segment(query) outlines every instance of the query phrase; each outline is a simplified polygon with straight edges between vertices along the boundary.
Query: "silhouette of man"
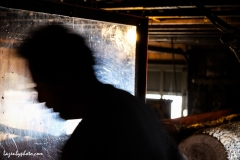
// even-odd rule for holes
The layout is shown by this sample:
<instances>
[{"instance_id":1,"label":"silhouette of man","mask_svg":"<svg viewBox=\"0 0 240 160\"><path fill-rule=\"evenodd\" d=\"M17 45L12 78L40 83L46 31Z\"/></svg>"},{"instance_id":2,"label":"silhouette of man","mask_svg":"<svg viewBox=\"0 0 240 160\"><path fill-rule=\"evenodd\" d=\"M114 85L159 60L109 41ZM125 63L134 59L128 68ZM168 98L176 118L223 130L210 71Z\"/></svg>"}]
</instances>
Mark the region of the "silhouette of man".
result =
<instances>
[{"instance_id":1,"label":"silhouette of man","mask_svg":"<svg viewBox=\"0 0 240 160\"><path fill-rule=\"evenodd\" d=\"M176 146L172 143L168 137L162 130L159 123L151 110L130 93L113 87L113 86L99 82L94 73L93 67L95 63L92 53L81 36L59 25L44 26L37 30L31 32L31 37L25 40L18 49L19 55L26 59L29 64L29 68L36 86L39 102L45 102L47 107L52 108L54 111L59 112L61 117L65 119L76 119L83 118L63 148L61 158L69 160L77 159L82 160L94 160L98 159L111 160L176 160L183 159L181 154Z\"/></svg>"}]
</instances>

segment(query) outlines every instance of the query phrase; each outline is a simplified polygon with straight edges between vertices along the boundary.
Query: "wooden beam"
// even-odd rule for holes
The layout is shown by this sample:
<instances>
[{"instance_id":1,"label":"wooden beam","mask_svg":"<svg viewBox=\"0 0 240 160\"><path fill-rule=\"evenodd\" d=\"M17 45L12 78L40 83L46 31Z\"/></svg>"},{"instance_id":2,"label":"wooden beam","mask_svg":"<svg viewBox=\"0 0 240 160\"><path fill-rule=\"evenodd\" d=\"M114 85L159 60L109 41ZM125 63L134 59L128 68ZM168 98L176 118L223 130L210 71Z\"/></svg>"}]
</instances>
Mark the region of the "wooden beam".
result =
<instances>
[{"instance_id":1,"label":"wooden beam","mask_svg":"<svg viewBox=\"0 0 240 160\"><path fill-rule=\"evenodd\" d=\"M99 7L97 8L106 9L117 9L115 10L125 9L129 10L129 8L134 9L140 9L138 10L148 9L152 10L153 9L165 9L184 8L191 8L196 7L193 5L189 3L191 2L187 1L171 0L166 1L162 1L150 0L146 1L140 0L142 1L130 2L122 2L118 3L112 2L113 3L102 2L98 2L95 4ZM230 7L238 6L240 5L240 1L230 0L227 1L223 0L213 1L205 0L201 0L201 3L207 7L221 7L225 6Z\"/></svg>"}]
</instances>

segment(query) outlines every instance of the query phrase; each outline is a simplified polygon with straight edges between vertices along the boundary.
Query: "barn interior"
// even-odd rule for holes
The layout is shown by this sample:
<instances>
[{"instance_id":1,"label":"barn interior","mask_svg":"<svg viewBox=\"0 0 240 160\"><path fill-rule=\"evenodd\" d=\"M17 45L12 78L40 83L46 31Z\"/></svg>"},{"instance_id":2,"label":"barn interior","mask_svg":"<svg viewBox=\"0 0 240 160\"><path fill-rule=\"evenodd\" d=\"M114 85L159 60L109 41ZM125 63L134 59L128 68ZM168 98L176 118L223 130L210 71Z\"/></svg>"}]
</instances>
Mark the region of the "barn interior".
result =
<instances>
[{"instance_id":1,"label":"barn interior","mask_svg":"<svg viewBox=\"0 0 240 160\"><path fill-rule=\"evenodd\" d=\"M28 30L7 30L8 26L29 23L28 18L36 25L43 22L43 18L34 12L40 12L44 5L57 6L47 8L45 13L54 13L59 10L67 16L72 17L76 14L85 17L88 13L83 11L90 9L102 14L94 15L93 19L113 22L124 21L122 17L129 16L139 20L130 23L138 28L137 23L148 24L136 31L141 41L136 46L139 60L135 64L137 77L131 79L136 88L131 88L130 92L134 93L148 105L156 114L168 133L179 146L187 158L195 156L195 159L225 159L239 159L240 153L236 150L240 145L238 128L239 117L240 73L240 63L237 52L240 54L240 1L230 0L203 0L199 1L191 0L148 1L138 0L28 0L20 2L3 0L0 4L0 55L2 67L0 67L1 81L0 91L1 95L0 118L0 141L6 141L5 146L15 146L13 139L17 137L15 131L23 136L29 136L26 130L34 126L30 125L26 128L18 128L18 123L9 121L7 117L15 117L17 113L8 111L7 106L14 106L24 103L20 99L36 102L34 93L30 95L17 92L13 89L31 88L33 84L29 82L29 72L24 69L26 63L12 57L14 45L22 40L16 33L20 33L24 37ZM61 135L65 123L54 114L40 106L40 111L44 113L45 117L60 127L44 126L31 131L31 136L41 137L49 135L40 133L46 128ZM53 144L45 147L57 147L62 145L66 137L62 137ZM63 21L70 25L69 19L48 17L48 21ZM13 12L19 9L34 11L30 13L9 13L8 8ZM82 12L77 13L73 8L79 8ZM231 50L230 45L236 46L237 50ZM30 150L27 144L20 144ZM19 79L17 72L24 76ZM11 32L15 32L15 37L11 37ZM19 86L19 82L23 82L24 86ZM33 118L38 123L37 116ZM43 159L51 159L50 156ZM12 101L13 95L16 100ZM23 113L20 118L25 117ZM10 19L10 23L5 23Z\"/></svg>"},{"instance_id":2,"label":"barn interior","mask_svg":"<svg viewBox=\"0 0 240 160\"><path fill-rule=\"evenodd\" d=\"M210 20L208 14L213 14L220 18L225 22L234 27L239 28L239 5L237 2L215 1L201 1L201 3L206 9L202 9L195 1L172 1L160 2L150 1L146 2L136 1L98 1L95 5L99 8L114 12L129 14L140 16L144 16L149 18L149 26L148 33L149 37L148 44L148 68L147 93L152 94L182 96L182 110L186 109L188 115L200 113L204 113L233 107L237 109L237 100L239 88L238 84L239 72L239 65L238 60L228 47L226 43L222 43L220 39L223 34L231 30L231 28L224 28L218 20L212 16ZM183 116L183 112L179 115Z\"/></svg>"}]
</instances>

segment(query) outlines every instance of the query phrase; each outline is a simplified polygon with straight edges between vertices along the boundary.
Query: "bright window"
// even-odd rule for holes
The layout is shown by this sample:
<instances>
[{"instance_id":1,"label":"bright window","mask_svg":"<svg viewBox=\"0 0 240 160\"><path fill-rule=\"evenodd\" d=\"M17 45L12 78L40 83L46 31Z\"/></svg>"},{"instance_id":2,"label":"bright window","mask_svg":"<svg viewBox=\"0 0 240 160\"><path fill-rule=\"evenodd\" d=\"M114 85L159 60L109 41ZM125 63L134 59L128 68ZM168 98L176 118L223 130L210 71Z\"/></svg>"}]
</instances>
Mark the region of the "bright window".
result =
<instances>
[{"instance_id":1,"label":"bright window","mask_svg":"<svg viewBox=\"0 0 240 160\"><path fill-rule=\"evenodd\" d=\"M177 118L181 117L182 107L182 96L170 95L163 95L162 98L164 99L168 99L173 100L172 104L171 105L171 119Z\"/></svg>"},{"instance_id":2,"label":"bright window","mask_svg":"<svg viewBox=\"0 0 240 160\"><path fill-rule=\"evenodd\" d=\"M146 98L149 99L160 99L161 97L161 95L159 94L146 94Z\"/></svg>"}]
</instances>

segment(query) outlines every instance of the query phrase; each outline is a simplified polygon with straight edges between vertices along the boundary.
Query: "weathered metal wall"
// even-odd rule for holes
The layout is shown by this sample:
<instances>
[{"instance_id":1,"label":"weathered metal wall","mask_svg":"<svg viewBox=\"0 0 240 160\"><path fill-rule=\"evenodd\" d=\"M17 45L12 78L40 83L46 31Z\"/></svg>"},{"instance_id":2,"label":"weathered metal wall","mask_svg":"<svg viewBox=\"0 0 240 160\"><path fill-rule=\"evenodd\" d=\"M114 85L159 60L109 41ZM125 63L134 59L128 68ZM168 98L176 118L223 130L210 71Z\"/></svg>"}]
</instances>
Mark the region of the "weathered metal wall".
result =
<instances>
[{"instance_id":1,"label":"weathered metal wall","mask_svg":"<svg viewBox=\"0 0 240 160\"><path fill-rule=\"evenodd\" d=\"M23 151L40 152L44 154L40 159L56 159L56 152L68 137L66 136L66 121L60 118L58 113L54 113L51 109L47 109L43 103L39 103L36 99L37 93L33 88L35 84L33 82L25 60L16 57L16 51L15 47L19 45L33 28L48 24L61 24L84 36L88 45L94 53L97 63L95 67L95 71L98 79L104 83L112 84L117 87L128 91L134 95L135 89L135 67L136 39L131 40L131 36L136 35L136 26L118 24L92 20L71 17L35 12L0 7L0 157L7 159L7 153L25 152ZM17 158L12 155L11 158ZM22 157L26 159L27 157Z\"/></svg>"}]
</instances>

